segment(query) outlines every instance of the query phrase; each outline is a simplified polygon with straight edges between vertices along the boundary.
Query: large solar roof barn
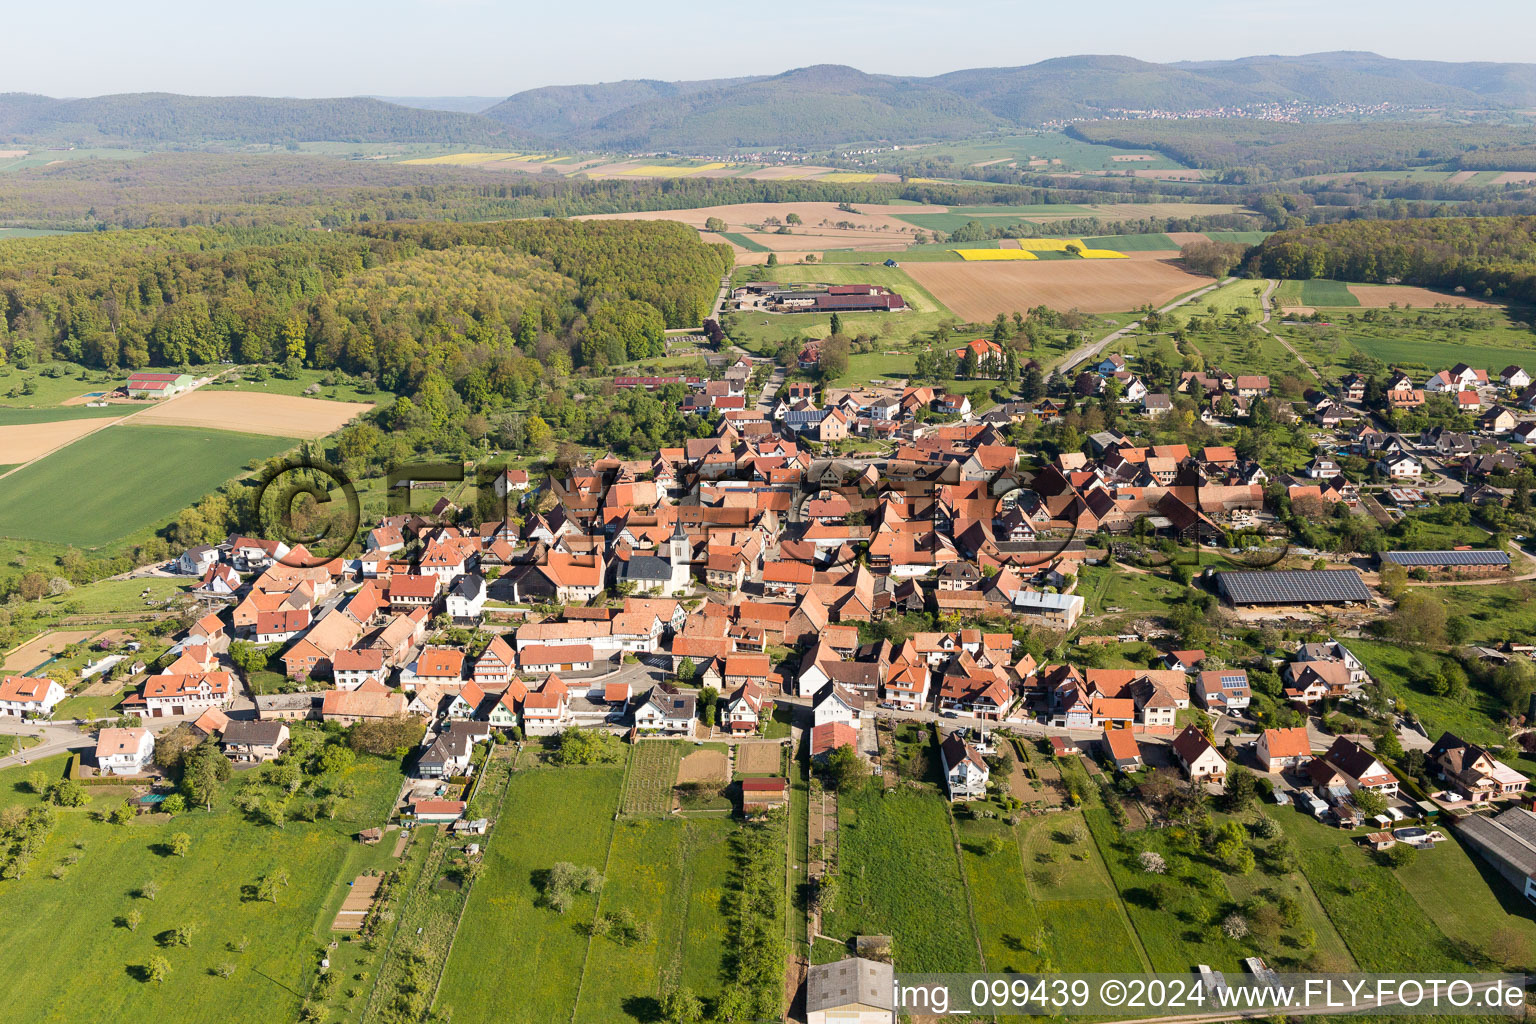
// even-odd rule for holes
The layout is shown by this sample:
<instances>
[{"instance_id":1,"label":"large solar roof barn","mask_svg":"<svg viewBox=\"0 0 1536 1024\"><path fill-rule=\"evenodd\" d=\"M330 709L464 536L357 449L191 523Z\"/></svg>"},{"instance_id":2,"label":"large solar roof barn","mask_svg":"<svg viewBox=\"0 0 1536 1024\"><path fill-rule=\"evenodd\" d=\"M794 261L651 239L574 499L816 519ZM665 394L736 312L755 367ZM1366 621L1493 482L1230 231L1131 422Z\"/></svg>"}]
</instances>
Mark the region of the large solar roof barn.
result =
<instances>
[{"instance_id":1,"label":"large solar roof barn","mask_svg":"<svg viewBox=\"0 0 1536 1024\"><path fill-rule=\"evenodd\" d=\"M1351 570L1336 570L1227 571L1215 574L1220 596L1231 604L1264 604L1279 605L1369 603L1372 598L1358 571Z\"/></svg>"},{"instance_id":2,"label":"large solar roof barn","mask_svg":"<svg viewBox=\"0 0 1536 1024\"><path fill-rule=\"evenodd\" d=\"M1420 567L1498 566L1509 565L1509 555L1504 551L1492 549L1475 549L1473 550L1389 551L1380 553L1381 560L1409 568Z\"/></svg>"}]
</instances>

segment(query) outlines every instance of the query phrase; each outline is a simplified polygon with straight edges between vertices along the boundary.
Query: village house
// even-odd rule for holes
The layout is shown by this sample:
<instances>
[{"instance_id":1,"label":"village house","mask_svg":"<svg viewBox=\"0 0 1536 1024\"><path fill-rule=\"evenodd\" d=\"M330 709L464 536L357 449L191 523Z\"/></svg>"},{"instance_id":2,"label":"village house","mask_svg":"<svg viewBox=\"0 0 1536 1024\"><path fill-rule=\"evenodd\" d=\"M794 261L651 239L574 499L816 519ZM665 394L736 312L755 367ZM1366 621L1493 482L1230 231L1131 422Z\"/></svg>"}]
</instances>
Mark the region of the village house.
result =
<instances>
[{"instance_id":1,"label":"village house","mask_svg":"<svg viewBox=\"0 0 1536 1024\"><path fill-rule=\"evenodd\" d=\"M150 677L145 681L141 695L148 717L191 716L195 717L212 708L226 709L233 700L231 675L225 671L200 671L187 673L169 673Z\"/></svg>"},{"instance_id":2,"label":"village house","mask_svg":"<svg viewBox=\"0 0 1536 1024\"><path fill-rule=\"evenodd\" d=\"M153 762L154 736L145 728L105 728L99 731L95 754L98 771L104 775L135 775L141 773Z\"/></svg>"},{"instance_id":3,"label":"village house","mask_svg":"<svg viewBox=\"0 0 1536 1024\"><path fill-rule=\"evenodd\" d=\"M658 732L669 735L691 735L697 715L697 696L692 693L668 693L658 688L653 688L646 700L637 707L634 714L635 728L642 732Z\"/></svg>"},{"instance_id":4,"label":"village house","mask_svg":"<svg viewBox=\"0 0 1536 1024\"><path fill-rule=\"evenodd\" d=\"M1242 669L1219 669L1199 672L1193 690L1196 701L1203 708L1214 713L1243 710L1250 705L1251 693L1247 671Z\"/></svg>"},{"instance_id":5,"label":"village house","mask_svg":"<svg viewBox=\"0 0 1536 1024\"><path fill-rule=\"evenodd\" d=\"M346 690L355 689L370 678L384 683L387 674L384 663L384 653L377 649L343 649L335 652L332 657L332 675L335 688Z\"/></svg>"},{"instance_id":6,"label":"village house","mask_svg":"<svg viewBox=\"0 0 1536 1024\"><path fill-rule=\"evenodd\" d=\"M1132 730L1124 729L1106 728L1103 733L1101 742L1104 757L1119 771L1130 771L1142 766L1142 759L1139 745Z\"/></svg>"},{"instance_id":7,"label":"village house","mask_svg":"<svg viewBox=\"0 0 1536 1024\"><path fill-rule=\"evenodd\" d=\"M569 690L558 676L552 674L546 677L539 690L527 694L523 701L523 725L526 736L541 736L556 735L574 722L569 709Z\"/></svg>"},{"instance_id":8,"label":"village house","mask_svg":"<svg viewBox=\"0 0 1536 1024\"><path fill-rule=\"evenodd\" d=\"M0 680L0 716L15 717L49 717L57 705L66 698L67 692L60 684L50 679L37 677L7 676Z\"/></svg>"},{"instance_id":9,"label":"village house","mask_svg":"<svg viewBox=\"0 0 1536 1024\"><path fill-rule=\"evenodd\" d=\"M857 728L860 724L864 713L865 703L863 698L834 681L829 681L820 688L815 695L812 709L813 727L833 722L840 722Z\"/></svg>"},{"instance_id":10,"label":"village house","mask_svg":"<svg viewBox=\"0 0 1536 1024\"><path fill-rule=\"evenodd\" d=\"M327 722L336 722L344 726L355 724L362 721L376 721L403 716L406 712L407 699L403 694L387 690L381 683L370 681L353 690L329 690L322 693L321 718Z\"/></svg>"},{"instance_id":11,"label":"village house","mask_svg":"<svg viewBox=\"0 0 1536 1024\"><path fill-rule=\"evenodd\" d=\"M221 744L225 756L235 763L263 762L273 760L283 755L288 749L290 737L289 725L281 721L250 721L236 720L228 723L223 732Z\"/></svg>"},{"instance_id":12,"label":"village house","mask_svg":"<svg viewBox=\"0 0 1536 1024\"><path fill-rule=\"evenodd\" d=\"M1476 804L1519 795L1525 791L1527 783L1526 777L1498 760L1485 748L1462 740L1446 731L1428 751L1427 759L1435 776L1444 782L1447 788L1469 802Z\"/></svg>"},{"instance_id":13,"label":"village house","mask_svg":"<svg viewBox=\"0 0 1536 1024\"><path fill-rule=\"evenodd\" d=\"M489 740L491 727L486 723L454 721L440 732L418 759L417 766L417 775L422 778L448 778L468 775L475 745Z\"/></svg>"},{"instance_id":14,"label":"village house","mask_svg":"<svg viewBox=\"0 0 1536 1024\"><path fill-rule=\"evenodd\" d=\"M1255 741L1255 755L1263 770L1271 774L1279 773L1288 768L1299 767L1311 759L1310 741L1305 727L1266 728Z\"/></svg>"},{"instance_id":15,"label":"village house","mask_svg":"<svg viewBox=\"0 0 1536 1024\"><path fill-rule=\"evenodd\" d=\"M1368 749L1343 736L1338 736L1330 747L1319 759L1342 776L1350 791L1368 790L1384 796L1395 796L1398 790L1398 780Z\"/></svg>"},{"instance_id":16,"label":"village house","mask_svg":"<svg viewBox=\"0 0 1536 1024\"><path fill-rule=\"evenodd\" d=\"M1226 763L1209 739L1193 725L1189 725L1173 740L1172 751L1187 777L1194 781L1220 784L1224 782L1226 771Z\"/></svg>"},{"instance_id":17,"label":"village house","mask_svg":"<svg viewBox=\"0 0 1536 1024\"><path fill-rule=\"evenodd\" d=\"M973 745L967 743L962 733L957 730L949 734L939 746L948 791L952 800L968 800L984 797L990 774L988 767L981 755Z\"/></svg>"}]
</instances>

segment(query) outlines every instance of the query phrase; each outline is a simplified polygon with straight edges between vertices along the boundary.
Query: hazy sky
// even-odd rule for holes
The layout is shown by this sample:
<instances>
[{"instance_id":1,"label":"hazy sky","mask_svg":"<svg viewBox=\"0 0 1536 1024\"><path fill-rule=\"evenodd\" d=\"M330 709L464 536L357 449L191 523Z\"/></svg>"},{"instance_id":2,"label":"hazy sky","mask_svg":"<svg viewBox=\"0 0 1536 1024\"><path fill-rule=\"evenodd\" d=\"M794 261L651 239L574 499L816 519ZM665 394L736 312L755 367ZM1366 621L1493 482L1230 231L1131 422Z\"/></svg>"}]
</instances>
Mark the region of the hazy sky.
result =
<instances>
[{"instance_id":1,"label":"hazy sky","mask_svg":"<svg viewBox=\"0 0 1536 1024\"><path fill-rule=\"evenodd\" d=\"M135 91L302 96L360 95L506 95L524 88L644 77L670 80L774 73L813 63L843 63L881 74L931 74L968 67L1017 65L1079 53L1113 53L1160 61L1343 49L1369 50L1393 57L1452 60L1533 60L1536 10L1533 0L1483 0L1468 17L1440 0L1179 0L1100 0L1083 4L1044 0L831 0L748 4L735 0L524 0L267 0L259 5L206 0L38 0L8 4L0 17L0 90L73 96Z\"/></svg>"}]
</instances>

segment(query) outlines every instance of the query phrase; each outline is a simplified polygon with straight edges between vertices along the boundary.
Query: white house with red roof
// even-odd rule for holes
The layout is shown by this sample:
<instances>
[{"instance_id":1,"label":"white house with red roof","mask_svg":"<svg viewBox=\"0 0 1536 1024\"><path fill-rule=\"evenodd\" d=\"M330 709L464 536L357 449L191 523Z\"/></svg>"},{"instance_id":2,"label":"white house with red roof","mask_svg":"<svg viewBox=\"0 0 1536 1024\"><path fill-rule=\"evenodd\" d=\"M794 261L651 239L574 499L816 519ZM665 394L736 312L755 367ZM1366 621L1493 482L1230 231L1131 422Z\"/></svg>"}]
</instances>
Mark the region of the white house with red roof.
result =
<instances>
[{"instance_id":1,"label":"white house with red roof","mask_svg":"<svg viewBox=\"0 0 1536 1024\"><path fill-rule=\"evenodd\" d=\"M18 676L8 676L0 680L0 716L11 717L39 716L46 717L52 714L53 710L68 695L59 683L49 679Z\"/></svg>"},{"instance_id":2,"label":"white house with red roof","mask_svg":"<svg viewBox=\"0 0 1536 1024\"><path fill-rule=\"evenodd\" d=\"M99 773L106 775L135 775L143 771L153 760L154 738L148 730L143 728L104 728L99 732L95 755Z\"/></svg>"}]
</instances>

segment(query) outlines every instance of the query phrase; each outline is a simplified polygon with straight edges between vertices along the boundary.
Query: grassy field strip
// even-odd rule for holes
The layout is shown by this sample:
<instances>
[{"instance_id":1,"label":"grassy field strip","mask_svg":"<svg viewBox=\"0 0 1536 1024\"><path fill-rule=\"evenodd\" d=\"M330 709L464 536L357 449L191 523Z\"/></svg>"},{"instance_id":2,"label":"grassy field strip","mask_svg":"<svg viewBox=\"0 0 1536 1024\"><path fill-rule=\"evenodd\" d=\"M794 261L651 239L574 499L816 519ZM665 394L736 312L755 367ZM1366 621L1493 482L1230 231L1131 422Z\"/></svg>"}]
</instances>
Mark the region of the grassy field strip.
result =
<instances>
[{"instance_id":1,"label":"grassy field strip","mask_svg":"<svg viewBox=\"0 0 1536 1024\"><path fill-rule=\"evenodd\" d=\"M427 1001L429 1007L435 1004L446 971L446 967L473 889L472 883L467 891L461 892L458 911L446 946L434 972L435 976L431 995ZM496 749L492 744L476 778L472 793L466 803L471 813L481 806L481 791L490 770L491 756ZM500 774L500 789L495 798L495 808L487 815L493 822L500 819L510 781L510 770ZM482 864L486 849L489 845L491 837L487 835L483 843L481 852Z\"/></svg>"},{"instance_id":2,"label":"grassy field strip","mask_svg":"<svg viewBox=\"0 0 1536 1024\"><path fill-rule=\"evenodd\" d=\"M946 801L946 807L951 839L956 860L956 864L962 887L965 893L970 929L982 970L987 970L986 956L983 949L975 911L975 896L971 889L965 866L964 858L953 812L953 806Z\"/></svg>"},{"instance_id":3,"label":"grassy field strip","mask_svg":"<svg viewBox=\"0 0 1536 1024\"><path fill-rule=\"evenodd\" d=\"M975 943L964 941L957 928L932 928L933 921L950 919L965 894L951 845L944 842L946 801L935 792L919 792L904 787L883 793L877 781L839 798L839 869L841 888L836 906L822 924L828 935L891 934L900 961L911 971L973 972L980 968Z\"/></svg>"},{"instance_id":4,"label":"grassy field strip","mask_svg":"<svg viewBox=\"0 0 1536 1024\"><path fill-rule=\"evenodd\" d=\"M613 852L616 844L618 815L617 807L611 821L602 873L605 880L604 887L598 894L594 911L594 920L602 911L604 897L608 896L611 887L608 882L613 859ZM578 980L577 988L570 1015L571 1020L576 1020L581 1004L581 998L586 984L587 970L591 960L592 947L596 939L595 933L589 932L583 959L583 965ZM636 746L632 752L631 760L640 747Z\"/></svg>"},{"instance_id":5,"label":"grassy field strip","mask_svg":"<svg viewBox=\"0 0 1536 1024\"><path fill-rule=\"evenodd\" d=\"M588 942L580 930L593 922L595 901L583 896L564 918L536 904L535 875L562 860L595 866L593 851L612 842L613 814L622 792L623 772L614 766L554 768L527 767L512 774L506 798L507 806L517 809L517 822L502 821L509 833L488 849L476 896L466 911L444 976L439 1011L452 1011L455 1024L540 1024L570 1018ZM517 956L487 956L486 950L515 949Z\"/></svg>"}]
</instances>

